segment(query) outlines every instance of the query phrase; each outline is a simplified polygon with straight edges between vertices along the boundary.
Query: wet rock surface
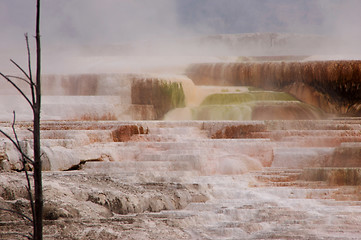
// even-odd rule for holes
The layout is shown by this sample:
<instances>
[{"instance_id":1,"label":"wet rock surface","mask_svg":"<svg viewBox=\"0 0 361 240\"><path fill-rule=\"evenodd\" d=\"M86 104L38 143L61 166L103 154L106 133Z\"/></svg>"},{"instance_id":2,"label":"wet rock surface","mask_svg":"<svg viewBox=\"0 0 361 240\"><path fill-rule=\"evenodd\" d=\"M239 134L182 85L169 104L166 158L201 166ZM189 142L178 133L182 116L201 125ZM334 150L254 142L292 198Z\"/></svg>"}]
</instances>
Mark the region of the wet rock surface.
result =
<instances>
[{"instance_id":1,"label":"wet rock surface","mask_svg":"<svg viewBox=\"0 0 361 240\"><path fill-rule=\"evenodd\" d=\"M358 161L357 150L361 139L360 118L310 121L191 121L176 122L156 121L120 122L114 121L92 122L51 121L42 123L43 145L50 149L64 148L80 161L74 171L44 171L44 226L45 239L270 239L356 239L360 237L361 211L361 200L358 168L327 168L328 164L343 162L341 153L350 157L352 163ZM24 174L3 167L0 176L0 207L30 215ZM26 221L12 212L0 211L0 239L21 239L21 235L29 232L31 228ZM25 143L29 137L27 130L30 123L22 122L17 125L19 136ZM2 166L10 166L10 159L16 164L15 160L5 146L2 152ZM24 144L28 149L32 144Z\"/></svg>"},{"instance_id":2,"label":"wet rock surface","mask_svg":"<svg viewBox=\"0 0 361 240\"><path fill-rule=\"evenodd\" d=\"M207 64L193 64L187 70L187 76L191 78L197 85L252 86L270 90L284 91L293 95L304 102L320 108L329 113L340 114L346 114L350 116L360 116L360 108L361 94L360 87L361 61L357 60L349 61L299 61L289 62L285 61L273 62L268 61L264 62L213 63Z\"/></svg>"}]
</instances>

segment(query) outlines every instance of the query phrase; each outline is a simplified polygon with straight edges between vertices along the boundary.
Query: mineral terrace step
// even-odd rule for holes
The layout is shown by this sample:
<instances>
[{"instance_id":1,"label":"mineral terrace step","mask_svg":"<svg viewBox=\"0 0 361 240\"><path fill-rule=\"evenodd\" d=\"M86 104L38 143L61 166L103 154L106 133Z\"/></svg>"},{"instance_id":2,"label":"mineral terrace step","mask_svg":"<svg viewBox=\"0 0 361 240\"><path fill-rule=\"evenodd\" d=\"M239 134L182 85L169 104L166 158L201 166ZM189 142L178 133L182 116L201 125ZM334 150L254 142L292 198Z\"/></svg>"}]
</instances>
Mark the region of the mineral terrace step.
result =
<instances>
[{"instance_id":1,"label":"mineral terrace step","mask_svg":"<svg viewBox=\"0 0 361 240\"><path fill-rule=\"evenodd\" d=\"M220 129L226 126L236 126L240 125L253 126L260 126L265 124L264 121L141 121L143 120L135 121L73 121L69 120L63 121L42 121L42 125L45 127L51 126L57 128L67 126L68 128L75 129L79 128L83 129L102 127L108 128L108 126L117 126L127 124L137 124L147 126L150 128L155 128L192 127L207 131ZM322 131L333 130L347 130L337 125L340 124L349 124L351 129L349 130L360 130L361 120L354 120L354 118L350 118L345 120L322 120L302 121L298 120L276 121L266 121L272 125L278 124L281 126L269 127L268 131L273 131L282 129L295 130L307 130L312 131L317 129ZM303 125L303 122L310 122L314 128L308 126L302 127L298 127ZM334 126L334 123L337 129L328 129L328 126ZM5 124L0 122L0 125ZM30 124L29 120L28 122L24 122Z\"/></svg>"},{"instance_id":2,"label":"mineral terrace step","mask_svg":"<svg viewBox=\"0 0 361 240\"><path fill-rule=\"evenodd\" d=\"M307 181L324 181L332 185L354 185L361 186L361 168L351 167L347 168L347 167L340 168L334 167L324 167L322 168L308 168L304 169L302 174L300 178Z\"/></svg>"},{"instance_id":3,"label":"mineral terrace step","mask_svg":"<svg viewBox=\"0 0 361 240\"><path fill-rule=\"evenodd\" d=\"M272 121L267 121L267 129L271 131L283 129L304 130L361 130L360 124L361 120L357 118L344 118L346 119L322 120L294 120Z\"/></svg>"},{"instance_id":4,"label":"mineral terrace step","mask_svg":"<svg viewBox=\"0 0 361 240\"><path fill-rule=\"evenodd\" d=\"M286 182L261 182L255 183L250 186L259 188L280 187L284 187L289 188L287 187L296 188L317 189L323 189L330 188L329 184L322 182L312 181L314 182L308 181L302 181L296 180L298 181Z\"/></svg>"},{"instance_id":5,"label":"mineral terrace step","mask_svg":"<svg viewBox=\"0 0 361 240\"><path fill-rule=\"evenodd\" d=\"M129 109L130 103L128 99L123 99L119 96L43 96L42 101L42 119L51 120L82 119L85 117L99 117L96 119L101 119L102 116L114 116L115 117L125 113ZM11 120L13 111L16 111L18 120L27 120L32 119L32 113L24 101L18 99L19 96L0 96L0 102L6 102L7 104L0 105L1 116L2 120Z\"/></svg>"},{"instance_id":6,"label":"mineral terrace step","mask_svg":"<svg viewBox=\"0 0 361 240\"><path fill-rule=\"evenodd\" d=\"M274 187L268 186L270 187L263 188L261 192L266 193L272 194L278 196L282 198L297 199L331 199L333 198L333 194L337 192L339 190L336 188L332 188L328 187L322 188L310 188L304 187L306 188L290 187L284 187L272 186ZM322 186L320 183L320 187Z\"/></svg>"},{"instance_id":7,"label":"mineral terrace step","mask_svg":"<svg viewBox=\"0 0 361 240\"><path fill-rule=\"evenodd\" d=\"M266 174L264 175L273 174L287 174L302 173L303 170L301 169L296 169L284 167L265 167L261 170L263 171L257 171L253 173Z\"/></svg>"},{"instance_id":8,"label":"mineral terrace step","mask_svg":"<svg viewBox=\"0 0 361 240\"><path fill-rule=\"evenodd\" d=\"M205 133L207 133L208 132L197 127L191 127L183 126L185 127L178 126L180 127L168 127L154 128L150 128L150 132L151 134L168 135L183 135L181 136L188 135L192 135L201 136Z\"/></svg>"},{"instance_id":9,"label":"mineral terrace step","mask_svg":"<svg viewBox=\"0 0 361 240\"><path fill-rule=\"evenodd\" d=\"M201 156L205 154L207 150L208 149L199 148L195 148L193 149L169 149L162 152L162 154L177 155L194 155Z\"/></svg>"},{"instance_id":10,"label":"mineral terrace step","mask_svg":"<svg viewBox=\"0 0 361 240\"><path fill-rule=\"evenodd\" d=\"M47 105L57 105L61 104L65 106L68 105L72 106L85 104L86 105L107 104L120 104L120 103L128 105L132 102L129 101L128 95L127 97L121 96L102 95L98 96L93 95L73 96L75 95L60 96L56 96L44 95L44 98L42 98L42 104Z\"/></svg>"},{"instance_id":11,"label":"mineral terrace step","mask_svg":"<svg viewBox=\"0 0 361 240\"><path fill-rule=\"evenodd\" d=\"M328 162L330 162L332 155L334 151L334 148L326 148L274 148L272 167L283 167L301 169L305 167L316 166L326 166Z\"/></svg>"},{"instance_id":12,"label":"mineral terrace step","mask_svg":"<svg viewBox=\"0 0 361 240\"><path fill-rule=\"evenodd\" d=\"M143 154L139 156L138 161L169 161L173 162L180 161L199 161L200 157L199 155L187 154L166 154L162 153L164 154Z\"/></svg>"},{"instance_id":13,"label":"mineral terrace step","mask_svg":"<svg viewBox=\"0 0 361 240\"><path fill-rule=\"evenodd\" d=\"M75 104L43 104L42 109L42 118L46 120L65 120L69 119L74 120L106 120L127 119L131 118L128 110L131 105L129 104L114 103L111 104L107 103L87 104L83 103Z\"/></svg>"},{"instance_id":14,"label":"mineral terrace step","mask_svg":"<svg viewBox=\"0 0 361 240\"><path fill-rule=\"evenodd\" d=\"M59 146L67 148L72 148L77 146L81 146L84 144L78 142L74 139L64 139L58 138L60 139L41 139L41 144L42 146L53 147Z\"/></svg>"},{"instance_id":15,"label":"mineral terrace step","mask_svg":"<svg viewBox=\"0 0 361 240\"><path fill-rule=\"evenodd\" d=\"M288 182L298 180L301 174L299 173L289 173L287 174L278 175L276 174L269 175L271 174L266 175L258 174L254 175L255 178L260 181L267 182Z\"/></svg>"},{"instance_id":16,"label":"mineral terrace step","mask_svg":"<svg viewBox=\"0 0 361 240\"><path fill-rule=\"evenodd\" d=\"M223 240L234 239L235 235L239 239L246 239L248 235L245 231L238 227L222 227L218 226L214 225L216 226L210 226L206 227L206 225L201 235L204 239L218 239Z\"/></svg>"},{"instance_id":17,"label":"mineral terrace step","mask_svg":"<svg viewBox=\"0 0 361 240\"><path fill-rule=\"evenodd\" d=\"M82 130L78 131L66 130L43 130L45 131L41 131L41 137L44 139L75 139L73 140L84 142L84 144L95 142L113 142L113 140L112 131L108 130Z\"/></svg>"},{"instance_id":18,"label":"mineral terrace step","mask_svg":"<svg viewBox=\"0 0 361 240\"><path fill-rule=\"evenodd\" d=\"M193 211L184 210L180 211L166 210L168 211L154 212L144 213L144 215L154 218L171 219L184 219L192 217L196 215L197 214Z\"/></svg>"},{"instance_id":19,"label":"mineral terrace step","mask_svg":"<svg viewBox=\"0 0 361 240\"><path fill-rule=\"evenodd\" d=\"M284 137L283 136L282 141L289 142L295 142L300 147L334 147L338 146L344 142L361 142L361 136L338 137L328 136L291 136L289 137Z\"/></svg>"},{"instance_id":20,"label":"mineral terrace step","mask_svg":"<svg viewBox=\"0 0 361 240\"><path fill-rule=\"evenodd\" d=\"M143 136L143 138L145 141L164 142L170 142L183 141L187 141L187 140L191 141L197 139L201 139L201 138L195 135L189 135L185 136L179 135L170 135L152 134L147 134Z\"/></svg>"},{"instance_id":21,"label":"mineral terrace step","mask_svg":"<svg viewBox=\"0 0 361 240\"><path fill-rule=\"evenodd\" d=\"M353 201L337 200L330 200L326 199L324 200L319 200L319 201L328 206L336 207L353 206L361 206L361 201Z\"/></svg>"},{"instance_id":22,"label":"mineral terrace step","mask_svg":"<svg viewBox=\"0 0 361 240\"><path fill-rule=\"evenodd\" d=\"M116 171L116 169L121 169L124 171L133 171L142 172L143 170L168 171L187 171L198 170L199 166L194 161L190 160L188 161L184 160L184 161L175 162L163 161L132 161L110 162L86 162L82 169L98 169Z\"/></svg>"},{"instance_id":23,"label":"mineral terrace step","mask_svg":"<svg viewBox=\"0 0 361 240\"><path fill-rule=\"evenodd\" d=\"M320 137L326 136L330 136L338 138L339 137L356 137L360 136L360 132L361 130L276 130L271 132L270 133L270 137L275 140L280 140L284 138L284 137L297 136L303 136L301 137L308 136L313 136L317 137L322 136Z\"/></svg>"},{"instance_id":24,"label":"mineral terrace step","mask_svg":"<svg viewBox=\"0 0 361 240\"><path fill-rule=\"evenodd\" d=\"M207 236L201 234L206 234L213 231L217 232L217 226L220 232L215 235L211 234L209 239L222 239L222 237L232 237L229 239L238 239L234 237L238 235L238 231L236 235L232 235L233 229L244 229L244 227L251 227L252 225L260 227L257 231L250 231L255 233L245 235L244 239L265 239L260 236L267 237L278 236L282 239L295 239L295 236L300 239L305 239L304 230L308 229L316 224L324 226L323 228L326 229L333 226L329 222L328 215L323 215L317 218L310 218L309 214L302 211L295 210L291 210L287 207L267 207L267 205L259 205L249 206L245 208L234 204L227 205L227 203L222 203L220 202L215 204L203 203L191 203L187 208L187 212L191 210L199 213L193 216L187 216L192 218L192 222L196 222L207 221L207 224L200 228L191 229L199 234L198 235ZM274 228L272 233L262 231L261 223L272 221L271 219L278 219L279 221L276 228ZM345 227L345 232L355 235L361 231L356 224L351 224L347 227ZM342 214L346 217L354 215L353 211L347 210ZM340 231L342 229L342 225L338 225L340 229L333 229L333 233ZM224 228L231 230L225 235L219 236L224 232ZM331 200L319 200L322 201L333 201ZM245 218L247 215L252 217ZM308 202L313 200L304 200ZM293 202L291 198L289 202ZM325 233L327 236L327 229Z\"/></svg>"},{"instance_id":25,"label":"mineral terrace step","mask_svg":"<svg viewBox=\"0 0 361 240\"><path fill-rule=\"evenodd\" d=\"M79 130L108 130L115 129L121 126L128 125L132 125L143 126L143 124L146 128L151 122L147 123L143 121L142 122L136 121L72 121L69 120L65 121L42 121L41 125L41 129L44 130L74 130L72 131ZM25 123L22 124L26 124L26 121Z\"/></svg>"}]
</instances>

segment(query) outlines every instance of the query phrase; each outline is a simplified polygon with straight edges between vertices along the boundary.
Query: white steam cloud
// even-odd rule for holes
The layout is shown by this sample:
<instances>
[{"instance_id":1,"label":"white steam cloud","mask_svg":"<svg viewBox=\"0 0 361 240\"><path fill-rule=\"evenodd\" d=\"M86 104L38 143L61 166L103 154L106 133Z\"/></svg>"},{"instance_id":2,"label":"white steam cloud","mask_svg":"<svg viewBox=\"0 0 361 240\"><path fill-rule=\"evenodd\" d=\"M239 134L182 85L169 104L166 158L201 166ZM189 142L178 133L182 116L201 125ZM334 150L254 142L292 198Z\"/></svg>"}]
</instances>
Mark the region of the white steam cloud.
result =
<instances>
[{"instance_id":1,"label":"white steam cloud","mask_svg":"<svg viewBox=\"0 0 361 240\"><path fill-rule=\"evenodd\" d=\"M168 39L186 39L193 36L216 34L227 34L257 32L281 32L325 35L337 39L340 49L345 49L345 46L357 46L361 39L361 29L358 25L361 21L361 1L357 0L254 0L114 0L68 0L64 1L50 0L42 0L42 37L44 54L53 57L60 53L68 52L76 55L80 48L87 46L87 49L117 45L132 42L156 41ZM22 57L25 50L23 34L28 31L30 35L34 33L35 11L35 0L1 0L0 5L0 21L2 28L0 47L0 69L3 69L4 63L11 57L18 59Z\"/></svg>"}]
</instances>

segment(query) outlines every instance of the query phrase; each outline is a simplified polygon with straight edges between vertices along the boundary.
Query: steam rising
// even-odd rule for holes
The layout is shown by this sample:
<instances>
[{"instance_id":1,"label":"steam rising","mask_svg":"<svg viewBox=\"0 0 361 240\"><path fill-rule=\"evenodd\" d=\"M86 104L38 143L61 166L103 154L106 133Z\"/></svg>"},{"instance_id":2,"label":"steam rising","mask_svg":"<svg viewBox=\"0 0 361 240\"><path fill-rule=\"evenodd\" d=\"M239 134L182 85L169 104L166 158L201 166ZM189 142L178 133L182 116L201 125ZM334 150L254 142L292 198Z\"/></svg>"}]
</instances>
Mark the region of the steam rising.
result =
<instances>
[{"instance_id":1,"label":"steam rising","mask_svg":"<svg viewBox=\"0 0 361 240\"><path fill-rule=\"evenodd\" d=\"M321 35L333 43L329 50L331 54L335 53L340 54L360 53L357 44L361 38L361 30L358 23L361 22L361 17L358 13L361 8L361 2L357 0L305 0L301 1L287 0L268 1L264 0L229 0L225 1L211 0L154 0L150 1L142 0L137 1L129 0L106 0L102 1L90 0L74 0L64 1L44 0L42 7L42 32L44 60L44 70L49 72L65 72L76 65L79 67L72 70L86 72L99 62L106 64L114 61L114 59L93 59L86 62L84 58L89 56L120 55L136 55L141 56L150 55L167 55L171 52L176 55L204 55L207 49L197 52L199 45L188 46L194 37L206 35L266 32L313 34ZM21 63L26 63L22 56L25 50L22 34L26 32L34 32L34 1L13 0L0 2L0 21L2 25L2 39L0 43L0 61L2 72L10 66L7 62L10 56ZM122 66L123 62L119 62L114 69L99 69L104 71L113 70ZM216 55L229 55L229 52L215 51ZM124 62L133 62L128 59ZM191 49L184 53L187 48Z\"/></svg>"}]
</instances>

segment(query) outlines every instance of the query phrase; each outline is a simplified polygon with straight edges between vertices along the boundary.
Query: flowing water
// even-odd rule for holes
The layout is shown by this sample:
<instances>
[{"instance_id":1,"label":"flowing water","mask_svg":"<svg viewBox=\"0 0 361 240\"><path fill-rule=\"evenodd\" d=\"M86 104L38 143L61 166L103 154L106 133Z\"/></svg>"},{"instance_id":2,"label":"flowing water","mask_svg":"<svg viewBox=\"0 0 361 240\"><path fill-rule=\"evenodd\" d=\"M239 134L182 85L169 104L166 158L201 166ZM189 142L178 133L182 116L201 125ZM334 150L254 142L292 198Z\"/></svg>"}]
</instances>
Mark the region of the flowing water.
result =
<instances>
[{"instance_id":1,"label":"flowing water","mask_svg":"<svg viewBox=\"0 0 361 240\"><path fill-rule=\"evenodd\" d=\"M301 102L292 96L284 92L268 91L245 86L213 86L195 85L191 79L182 75L120 74L78 74L76 75L48 75L43 78L43 104L42 119L47 120L75 119L84 120L155 120L163 119L168 120L256 120L279 119L320 119L324 117L322 111L314 107ZM7 91L11 86L4 86L1 91L5 92L1 96L3 102L10 103L1 106L3 120L10 120L12 111L16 110L19 120L31 119L31 113L25 104L21 104L21 98L12 91ZM179 83L179 90L172 87L172 83ZM161 88L165 83L170 85L166 88ZM178 109L172 109L178 105L183 107ZM179 97L183 96L184 100Z\"/></svg>"},{"instance_id":2,"label":"flowing water","mask_svg":"<svg viewBox=\"0 0 361 240\"><path fill-rule=\"evenodd\" d=\"M58 219L49 221L45 229L46 235L62 237L68 227L74 239L98 238L145 239L359 239L361 233L360 156L361 131L359 118L345 118L325 120L323 111L301 101L288 93L247 86L215 86L195 85L191 79L182 75L117 74L92 74L88 75L50 76L44 79L44 96L42 134L42 144L46 183L46 198L63 212ZM18 154L5 139L1 139L1 168L7 170L21 170ZM18 135L27 150L31 149L31 135L28 130L29 122L21 122L18 126ZM180 98L176 100L186 106L169 110L154 100L164 96L173 101L173 94ZM2 119L15 107L22 105L9 93L3 90L6 94L1 95L2 100L15 99L7 105L1 105ZM202 74L221 76L224 71L215 65L210 68L208 64L206 70L198 69ZM29 121L30 114L22 106L17 111L19 117ZM4 200L11 187L0 187L1 196ZM162 121L134 121L139 120L155 120L162 111L166 113ZM1 128L10 133L12 128L6 123L1 123ZM14 197L10 197L3 204L13 204ZM8 179L1 178L7 185L13 176Z\"/></svg>"},{"instance_id":3,"label":"flowing water","mask_svg":"<svg viewBox=\"0 0 361 240\"><path fill-rule=\"evenodd\" d=\"M160 236L164 239L176 238L195 239L356 239L360 236L361 212L361 199L359 184L359 164L360 119L343 120L233 121L104 121L52 121L42 123L44 161L51 171L45 172L47 200L59 195L57 202L63 210L75 205L80 217L65 218L72 226L74 239L85 239L91 228L96 232L95 238L110 237L128 239L154 239ZM113 130L121 126L129 126L136 125L138 129L147 129L146 134L129 134L127 142L115 141ZM46 234L65 231L53 224L62 221L62 217L46 226ZM176 186L178 197L172 199L165 193ZM60 172L80 163L81 168L74 172ZM28 133L23 124L19 132L19 137L24 138ZM107 206L115 211L111 217L104 217L104 212L109 210ZM354 172L352 179L344 177L347 172ZM315 141L303 141L306 136ZM321 141L327 137L336 141ZM158 196L148 191L156 189ZM182 189L189 189L180 195ZM144 186L137 194L139 186ZM345 155L349 160L346 166ZM89 210L84 206L93 206ZM68 223L61 223L69 228ZM97 223L88 226L89 222Z\"/></svg>"},{"instance_id":4,"label":"flowing water","mask_svg":"<svg viewBox=\"0 0 361 240\"><path fill-rule=\"evenodd\" d=\"M354 116L360 116L360 104L361 98L360 91L361 61L357 60L333 61L304 61L296 62L279 61L271 62L267 61L263 62L243 62L194 64L189 67L186 73L197 85L204 85L233 86L242 85L265 88L264 89L288 92L304 102L320 108L329 113L342 114L348 114Z\"/></svg>"},{"instance_id":5,"label":"flowing water","mask_svg":"<svg viewBox=\"0 0 361 240\"><path fill-rule=\"evenodd\" d=\"M281 120L304 119L319 119L323 118L323 112L317 108L301 102L289 94L282 92L266 91L258 90L254 91L249 87L228 87L206 86L195 86L192 93L185 92L187 100L188 95L195 96L199 96L196 98L192 97L188 99L186 108L174 109L165 115L164 120L273 120L277 119Z\"/></svg>"}]
</instances>

